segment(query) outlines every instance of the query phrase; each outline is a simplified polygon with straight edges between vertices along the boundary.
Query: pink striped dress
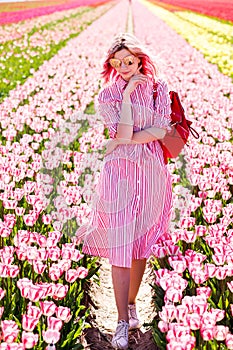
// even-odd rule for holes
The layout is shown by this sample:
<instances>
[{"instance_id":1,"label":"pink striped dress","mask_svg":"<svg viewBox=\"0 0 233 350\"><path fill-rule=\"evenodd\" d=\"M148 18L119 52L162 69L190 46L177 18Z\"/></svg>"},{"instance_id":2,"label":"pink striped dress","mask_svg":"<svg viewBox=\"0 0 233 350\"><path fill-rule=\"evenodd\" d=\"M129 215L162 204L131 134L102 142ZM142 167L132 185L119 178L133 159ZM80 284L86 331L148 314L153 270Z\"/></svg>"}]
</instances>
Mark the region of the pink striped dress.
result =
<instances>
[{"instance_id":1,"label":"pink striped dress","mask_svg":"<svg viewBox=\"0 0 233 350\"><path fill-rule=\"evenodd\" d=\"M107 257L112 265L130 268L132 260L147 258L151 255L151 248L166 231L169 223L172 201L172 195L171 178L163 159L162 149L157 141L131 145L123 144L116 147L112 152L105 156L99 180L96 189L96 195L91 216L89 222L77 231L77 237L85 233L83 252L90 255ZM153 99L153 82L149 79L146 83L137 86L131 94L132 112L134 123L134 132L154 126L169 129L170 115L170 99L167 85L165 81L158 79L157 96L155 106ZM127 82L119 76L115 82L101 90L98 97L98 112L109 131L109 135L112 139L116 136L117 126L119 121L122 101L122 94Z\"/></svg>"}]
</instances>

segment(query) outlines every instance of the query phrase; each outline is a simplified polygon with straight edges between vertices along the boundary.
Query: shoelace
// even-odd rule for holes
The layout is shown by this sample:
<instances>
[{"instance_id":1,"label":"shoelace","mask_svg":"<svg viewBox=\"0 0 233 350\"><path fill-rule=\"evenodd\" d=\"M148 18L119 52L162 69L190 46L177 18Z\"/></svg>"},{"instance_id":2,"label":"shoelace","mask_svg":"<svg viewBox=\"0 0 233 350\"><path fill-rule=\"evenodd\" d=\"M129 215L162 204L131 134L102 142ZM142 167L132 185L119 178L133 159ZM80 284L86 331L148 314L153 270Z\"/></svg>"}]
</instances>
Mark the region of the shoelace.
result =
<instances>
[{"instance_id":1,"label":"shoelace","mask_svg":"<svg viewBox=\"0 0 233 350\"><path fill-rule=\"evenodd\" d=\"M119 322L119 323L117 327L115 336L121 338L119 337L123 337L126 338L128 334L128 329L127 325L126 327L127 323L120 321Z\"/></svg>"}]
</instances>

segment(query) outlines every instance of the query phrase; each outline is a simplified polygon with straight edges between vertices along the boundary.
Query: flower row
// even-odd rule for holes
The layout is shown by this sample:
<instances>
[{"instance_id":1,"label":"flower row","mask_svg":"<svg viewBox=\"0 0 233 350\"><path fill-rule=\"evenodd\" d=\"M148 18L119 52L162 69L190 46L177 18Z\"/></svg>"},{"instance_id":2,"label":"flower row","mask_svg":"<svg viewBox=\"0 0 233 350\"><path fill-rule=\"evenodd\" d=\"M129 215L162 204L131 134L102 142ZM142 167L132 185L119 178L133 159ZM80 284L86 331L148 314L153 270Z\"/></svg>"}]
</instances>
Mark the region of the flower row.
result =
<instances>
[{"instance_id":1,"label":"flower row","mask_svg":"<svg viewBox=\"0 0 233 350\"><path fill-rule=\"evenodd\" d=\"M38 22L33 20L33 27L30 31L26 30L24 35L19 39L10 41L4 44L0 48L1 57L0 60L0 75L2 78L0 86L1 88L1 100L18 84L23 82L30 76L32 76L33 72L39 68L43 62L54 56L61 48L65 46L68 40L79 35L82 30L83 30L113 5L109 4L105 4L93 9L89 8L81 8L77 10L70 10L67 14L66 11L60 19L58 15L52 15L51 21L48 22L48 16L44 19L44 23L37 28L34 27ZM30 23L29 29L26 23L24 26L30 30L31 26ZM17 65L17 71L15 68Z\"/></svg>"},{"instance_id":2,"label":"flower row","mask_svg":"<svg viewBox=\"0 0 233 350\"><path fill-rule=\"evenodd\" d=\"M223 0L216 2L211 0L207 0L204 2L201 0L196 0L193 2L188 1L190 0L154 0L152 1L159 5L157 6L162 6L168 9L176 10L178 6L179 7L184 10L189 10L206 15L214 17L233 22L233 9L232 2L229 0Z\"/></svg>"},{"instance_id":3,"label":"flower row","mask_svg":"<svg viewBox=\"0 0 233 350\"><path fill-rule=\"evenodd\" d=\"M98 0L76 0L69 3L58 3L57 5L49 6L36 7L19 11L1 12L0 17L0 25L15 23L36 17L41 16L52 14L58 11L62 11L66 10L83 6L98 6L99 2ZM105 1L101 1L102 4Z\"/></svg>"},{"instance_id":4,"label":"flower row","mask_svg":"<svg viewBox=\"0 0 233 350\"><path fill-rule=\"evenodd\" d=\"M100 70L103 53L107 48L108 38L125 29L128 4L120 3L93 23L76 38L72 39L53 58L42 65L25 83L10 91L10 95L1 105L1 123L2 131L0 151L0 183L1 191L0 208L2 215L0 226L0 279L2 288L0 301L2 322L1 323L2 341L0 349L22 349L29 348L44 349L47 343L64 349L81 348L80 339L88 312L83 304L85 282L99 270L95 259L81 254L81 246L71 242L77 227L85 222L91 210L87 203L90 199L90 189L94 186L98 177L100 153L96 145L103 142L103 124L99 123L98 116L84 114L85 110L90 111L93 99L99 88L99 81L95 77ZM102 28L109 28L103 32Z\"/></svg>"},{"instance_id":5,"label":"flower row","mask_svg":"<svg viewBox=\"0 0 233 350\"><path fill-rule=\"evenodd\" d=\"M233 71L232 58L233 50L231 40L233 28L232 25L228 24L222 23L215 19L210 19L204 16L192 13L192 14L184 12L171 12L152 3L149 4L143 0L142 0L145 5L147 3L151 10L182 36L194 47L203 53L207 60L218 66L221 72L233 78Z\"/></svg>"},{"instance_id":6,"label":"flower row","mask_svg":"<svg viewBox=\"0 0 233 350\"><path fill-rule=\"evenodd\" d=\"M187 114L187 118L192 120L194 128L199 132L200 137L198 141L190 137L189 145L178 159L171 161L168 166L172 174L173 184L173 204L172 223L164 238L153 247L155 257L152 261L155 272L155 305L159 314L153 323L154 338L161 349L205 349L206 343L212 348L233 349L232 307L233 299L231 279L233 275L233 252L232 229L233 207L231 202L233 178L232 139L232 109L233 87L231 79L221 74L216 67L207 62L200 53L193 48L156 16L139 4L134 4L135 33L150 45L156 42L157 56L162 65L171 89L179 92ZM152 25L158 28L156 32L150 31ZM142 20L143 16L147 18L146 24Z\"/></svg>"}]
</instances>

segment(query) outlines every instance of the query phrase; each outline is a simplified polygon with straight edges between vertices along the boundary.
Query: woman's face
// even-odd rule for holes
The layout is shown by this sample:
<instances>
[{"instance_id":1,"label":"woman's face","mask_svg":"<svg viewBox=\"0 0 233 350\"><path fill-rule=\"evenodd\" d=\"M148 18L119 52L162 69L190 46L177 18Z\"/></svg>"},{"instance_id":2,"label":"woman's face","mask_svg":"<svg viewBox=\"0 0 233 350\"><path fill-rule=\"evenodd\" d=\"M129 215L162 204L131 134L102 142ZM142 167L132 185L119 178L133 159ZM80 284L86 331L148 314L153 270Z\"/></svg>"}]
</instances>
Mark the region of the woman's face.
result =
<instances>
[{"instance_id":1,"label":"woman's face","mask_svg":"<svg viewBox=\"0 0 233 350\"><path fill-rule=\"evenodd\" d=\"M120 67L115 67L116 71L120 74L123 79L127 81L137 72L140 60L140 59L132 54L126 49L120 49L122 50L118 51L114 54L114 58L117 59L118 59L122 62L121 63ZM128 62L129 64L126 63Z\"/></svg>"}]
</instances>

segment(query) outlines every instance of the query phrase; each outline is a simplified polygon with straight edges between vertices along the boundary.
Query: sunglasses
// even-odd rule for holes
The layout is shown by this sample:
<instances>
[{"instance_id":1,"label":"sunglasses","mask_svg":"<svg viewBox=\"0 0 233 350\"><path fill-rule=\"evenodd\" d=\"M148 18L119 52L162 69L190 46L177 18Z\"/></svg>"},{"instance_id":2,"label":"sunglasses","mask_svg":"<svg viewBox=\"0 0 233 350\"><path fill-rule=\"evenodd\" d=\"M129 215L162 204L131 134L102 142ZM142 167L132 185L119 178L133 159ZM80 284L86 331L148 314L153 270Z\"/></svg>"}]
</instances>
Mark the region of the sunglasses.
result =
<instances>
[{"instance_id":1,"label":"sunglasses","mask_svg":"<svg viewBox=\"0 0 233 350\"><path fill-rule=\"evenodd\" d=\"M126 66L128 66L133 65L135 62L135 56L130 55L128 56L127 56L122 59L113 58L109 59L109 61L110 65L114 68L119 68L122 64L122 60L123 62Z\"/></svg>"}]
</instances>

